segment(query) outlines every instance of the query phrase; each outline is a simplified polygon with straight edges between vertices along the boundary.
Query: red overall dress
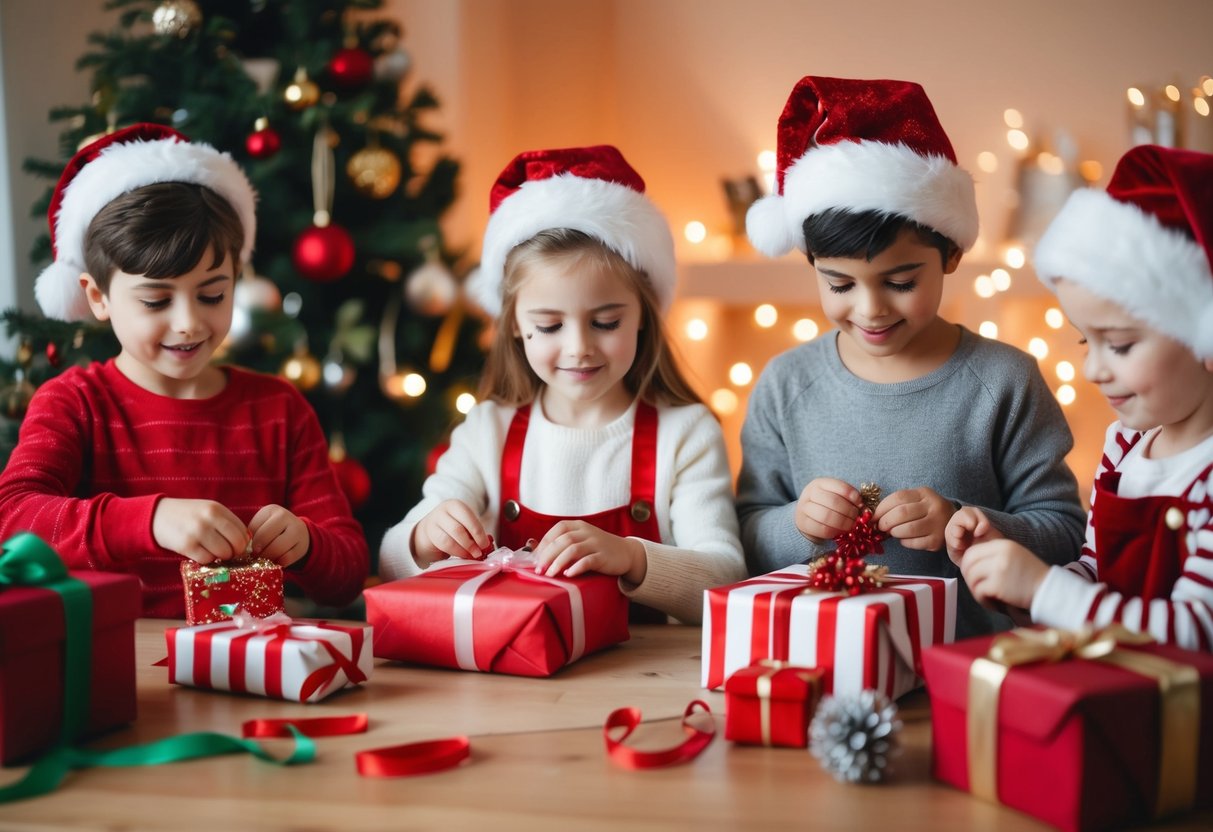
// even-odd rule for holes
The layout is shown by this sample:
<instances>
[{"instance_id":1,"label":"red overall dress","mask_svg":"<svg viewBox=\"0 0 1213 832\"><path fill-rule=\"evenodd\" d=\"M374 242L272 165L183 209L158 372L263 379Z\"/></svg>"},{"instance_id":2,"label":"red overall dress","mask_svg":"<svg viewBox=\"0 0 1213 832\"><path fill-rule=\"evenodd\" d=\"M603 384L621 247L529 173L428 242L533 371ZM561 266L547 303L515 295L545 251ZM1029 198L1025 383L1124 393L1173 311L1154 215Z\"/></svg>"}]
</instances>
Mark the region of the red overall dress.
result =
<instances>
[{"instance_id":1,"label":"red overall dress","mask_svg":"<svg viewBox=\"0 0 1213 832\"><path fill-rule=\"evenodd\" d=\"M1121 472L1109 471L1100 476L1096 484L1092 513L1099 580L1116 592L1146 600L1169 598L1175 583L1180 576L1188 553L1183 541L1185 521L1184 498L1173 496L1150 496L1127 498L1118 495ZM1143 616L1148 614L1148 605L1143 608Z\"/></svg>"},{"instance_id":2,"label":"red overall dress","mask_svg":"<svg viewBox=\"0 0 1213 832\"><path fill-rule=\"evenodd\" d=\"M578 519L620 537L635 537L652 541L660 541L659 529L653 509L656 483L657 413L653 406L640 401L637 406L632 438L630 502L626 505L579 517L562 517L543 514L529 509L522 503L519 486L522 458L530 419L531 405L520 406L513 417L503 450L501 469L501 501L496 545L517 549L526 545L528 539L540 540L556 523L566 519ZM629 618L632 623L665 623L665 615L649 607L633 603Z\"/></svg>"}]
</instances>

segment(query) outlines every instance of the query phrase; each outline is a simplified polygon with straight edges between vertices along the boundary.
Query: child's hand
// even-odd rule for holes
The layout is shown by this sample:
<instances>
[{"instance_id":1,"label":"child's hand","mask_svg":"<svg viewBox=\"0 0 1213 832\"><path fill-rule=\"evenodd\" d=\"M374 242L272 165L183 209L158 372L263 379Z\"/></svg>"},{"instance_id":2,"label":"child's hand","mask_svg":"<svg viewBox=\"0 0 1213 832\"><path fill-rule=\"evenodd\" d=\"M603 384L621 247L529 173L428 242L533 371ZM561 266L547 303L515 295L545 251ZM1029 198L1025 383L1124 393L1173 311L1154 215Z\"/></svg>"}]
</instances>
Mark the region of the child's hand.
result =
<instances>
[{"instance_id":1,"label":"child's hand","mask_svg":"<svg viewBox=\"0 0 1213 832\"><path fill-rule=\"evenodd\" d=\"M1004 536L989 520L981 509L971 506L964 506L954 513L945 530L945 540L949 556L954 563L959 565L964 552L973 545L990 540L1000 539Z\"/></svg>"},{"instance_id":2,"label":"child's hand","mask_svg":"<svg viewBox=\"0 0 1213 832\"><path fill-rule=\"evenodd\" d=\"M475 511L463 501L453 499L442 502L421 519L414 528L412 541L414 558L419 565L425 567L438 560L454 557L473 559L482 559L492 550L492 541Z\"/></svg>"},{"instance_id":3,"label":"child's hand","mask_svg":"<svg viewBox=\"0 0 1213 832\"><path fill-rule=\"evenodd\" d=\"M249 532L241 521L222 504L210 500L163 498L157 503L152 520L152 531L155 542L160 546L204 565L219 561L225 561L244 554L250 540Z\"/></svg>"},{"instance_id":4,"label":"child's hand","mask_svg":"<svg viewBox=\"0 0 1213 832\"><path fill-rule=\"evenodd\" d=\"M908 548L929 551L944 548L944 531L956 509L953 503L926 486L894 492L883 499L874 512L873 519L879 529L897 539Z\"/></svg>"},{"instance_id":5,"label":"child's hand","mask_svg":"<svg viewBox=\"0 0 1213 832\"><path fill-rule=\"evenodd\" d=\"M564 520L553 526L535 548L536 572L551 576L573 577L592 571L604 574L622 576L631 584L640 584L644 579L647 569L647 558L643 543L638 540L616 536L581 520Z\"/></svg>"},{"instance_id":6,"label":"child's hand","mask_svg":"<svg viewBox=\"0 0 1213 832\"><path fill-rule=\"evenodd\" d=\"M1021 544L1006 539L998 539L972 545L965 553L960 565L963 576L975 598L984 605L991 606L993 602L1000 601L1013 607L1030 609L1035 593L1047 575L1049 567Z\"/></svg>"},{"instance_id":7,"label":"child's hand","mask_svg":"<svg viewBox=\"0 0 1213 832\"><path fill-rule=\"evenodd\" d=\"M303 558L310 550L310 535L306 522L282 506L271 504L261 508L251 520L249 530L252 535L252 554L257 557L264 557L285 568Z\"/></svg>"},{"instance_id":8,"label":"child's hand","mask_svg":"<svg viewBox=\"0 0 1213 832\"><path fill-rule=\"evenodd\" d=\"M844 481L832 478L818 478L810 482L801 493L796 507L795 518L797 529L812 542L816 544L850 530L864 505L858 490Z\"/></svg>"}]
</instances>

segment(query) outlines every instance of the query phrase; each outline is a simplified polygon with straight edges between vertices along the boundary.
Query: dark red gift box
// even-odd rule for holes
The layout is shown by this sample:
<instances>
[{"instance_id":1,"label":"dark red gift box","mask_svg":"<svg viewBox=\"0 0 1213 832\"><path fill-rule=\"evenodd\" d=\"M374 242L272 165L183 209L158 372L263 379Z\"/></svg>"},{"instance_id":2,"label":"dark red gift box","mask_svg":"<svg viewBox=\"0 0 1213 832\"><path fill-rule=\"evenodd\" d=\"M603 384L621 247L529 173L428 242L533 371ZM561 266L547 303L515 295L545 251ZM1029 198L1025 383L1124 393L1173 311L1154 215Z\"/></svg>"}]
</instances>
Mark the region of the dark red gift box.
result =
<instances>
[{"instance_id":1,"label":"dark red gift box","mask_svg":"<svg viewBox=\"0 0 1213 832\"><path fill-rule=\"evenodd\" d=\"M617 577L595 574L573 578L548 578L536 574L532 567L470 561L431 569L419 575L365 589L368 622L375 628L374 652L377 657L438 666L528 676L548 676L581 657L628 639L628 599L619 590Z\"/></svg>"},{"instance_id":2,"label":"dark red gift box","mask_svg":"<svg viewBox=\"0 0 1213 832\"><path fill-rule=\"evenodd\" d=\"M0 589L0 765L26 759L54 746L61 739L64 699L64 650L65 626L63 602L59 594L47 589L17 586ZM70 572L70 577L87 584L92 594L93 611L91 672L85 735L91 735L132 722L136 714L134 621L141 613L142 601L140 583L134 576L96 572Z\"/></svg>"},{"instance_id":3,"label":"dark red gift box","mask_svg":"<svg viewBox=\"0 0 1213 832\"><path fill-rule=\"evenodd\" d=\"M726 705L725 738L739 743L800 748L807 747L809 725L822 693L824 670L789 666L786 662L763 661L735 672L725 683Z\"/></svg>"},{"instance_id":4,"label":"dark red gift box","mask_svg":"<svg viewBox=\"0 0 1213 832\"><path fill-rule=\"evenodd\" d=\"M284 581L282 567L266 558L225 562L204 566L188 559L183 560L180 567L185 595L186 622L189 626L230 620L235 607L256 618L265 618L284 610Z\"/></svg>"},{"instance_id":5,"label":"dark red gift box","mask_svg":"<svg viewBox=\"0 0 1213 832\"><path fill-rule=\"evenodd\" d=\"M1160 801L1160 767L1163 757L1160 681L1103 660L1068 658L1012 666L998 690L997 711L981 718L994 721L995 751L985 758L993 763L994 799L1064 830L1095 830L1151 820ZM970 696L979 697L980 681L970 679L976 660L986 656L995 638L983 637L929 649L923 653L924 671L932 708L933 776L958 788L980 793L981 771L977 753L971 762L968 743L981 740L969 733ZM1200 680L1188 688L1190 708L1176 721L1181 735L1167 750L1172 768L1183 776L1162 778L1170 791L1186 775L1193 809L1213 806L1213 656L1162 645L1118 646L1117 653L1143 652L1178 665L1176 669ZM1195 751L1193 760L1180 753L1185 739Z\"/></svg>"}]
</instances>

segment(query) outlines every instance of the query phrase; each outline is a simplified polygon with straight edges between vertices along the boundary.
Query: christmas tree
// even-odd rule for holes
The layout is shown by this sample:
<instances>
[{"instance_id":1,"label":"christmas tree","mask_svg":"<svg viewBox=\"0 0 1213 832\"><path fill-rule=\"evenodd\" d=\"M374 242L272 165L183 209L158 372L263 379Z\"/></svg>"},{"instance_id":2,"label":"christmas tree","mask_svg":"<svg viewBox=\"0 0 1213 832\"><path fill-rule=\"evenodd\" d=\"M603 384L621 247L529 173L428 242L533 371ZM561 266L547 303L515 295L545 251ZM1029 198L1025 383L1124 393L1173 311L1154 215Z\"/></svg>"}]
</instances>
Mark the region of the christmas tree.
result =
<instances>
[{"instance_id":1,"label":"christmas tree","mask_svg":"<svg viewBox=\"0 0 1213 832\"><path fill-rule=\"evenodd\" d=\"M454 199L458 164L441 153L441 137L422 122L439 104L425 87L402 92L410 61L399 23L374 15L381 0L110 0L118 18L114 31L94 34L77 68L91 73L92 101L52 109L50 119L63 124L59 159L27 161L26 170L49 179L46 197L32 210L44 217L53 183L76 148L107 131L144 121L165 124L232 154L258 190L258 232L252 266L237 283L233 325L223 360L288 378L306 393L327 432L338 474L374 550L384 531L417 500L429 456L470 401L481 365L480 321L467 315L453 270L459 255L444 244L437 220ZM0 418L4 419L2 463L16 438L17 425L36 386L69 366L115 355L118 348L108 329L7 310L3 320L20 345L14 358L0 362ZM50 260L49 236L41 239L32 254L35 271Z\"/></svg>"}]
</instances>

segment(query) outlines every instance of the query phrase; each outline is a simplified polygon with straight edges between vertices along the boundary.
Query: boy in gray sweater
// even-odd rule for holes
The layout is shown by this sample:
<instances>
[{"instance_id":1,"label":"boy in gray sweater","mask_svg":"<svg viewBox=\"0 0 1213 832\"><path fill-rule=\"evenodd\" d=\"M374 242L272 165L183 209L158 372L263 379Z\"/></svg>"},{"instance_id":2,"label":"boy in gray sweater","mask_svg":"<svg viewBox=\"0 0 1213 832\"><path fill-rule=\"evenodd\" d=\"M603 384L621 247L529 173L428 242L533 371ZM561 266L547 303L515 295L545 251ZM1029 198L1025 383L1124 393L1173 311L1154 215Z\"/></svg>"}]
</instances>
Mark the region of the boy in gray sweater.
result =
<instances>
[{"instance_id":1,"label":"boy in gray sweater","mask_svg":"<svg viewBox=\"0 0 1213 832\"><path fill-rule=\"evenodd\" d=\"M833 548L831 538L850 529L861 511L860 484L875 483L884 495L874 514L875 524L888 535L883 554L870 558L898 574L959 577L945 550L944 531L953 513L965 504L980 507L998 530L1055 564L1078 557L1085 520L1074 477L1064 460L1074 440L1033 358L1008 345L985 339L938 316L944 280L977 239L977 212L971 176L957 165L953 149L920 85L906 82L849 80L809 76L797 83L779 121L777 191L750 207L746 229L757 250L774 257L799 247L814 267L824 313L837 330L772 359L754 388L742 434L743 461L738 483L737 509L749 568L754 575L812 559ZM1008 628L1007 616L980 608L962 581L957 610L958 637Z\"/></svg>"}]
</instances>

